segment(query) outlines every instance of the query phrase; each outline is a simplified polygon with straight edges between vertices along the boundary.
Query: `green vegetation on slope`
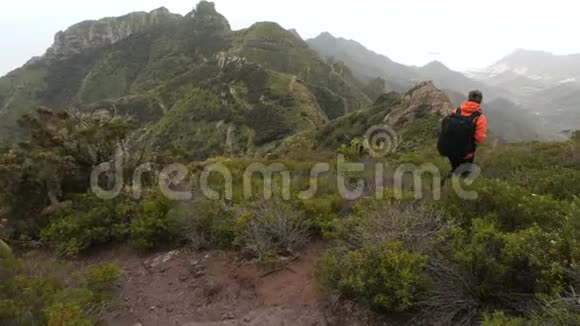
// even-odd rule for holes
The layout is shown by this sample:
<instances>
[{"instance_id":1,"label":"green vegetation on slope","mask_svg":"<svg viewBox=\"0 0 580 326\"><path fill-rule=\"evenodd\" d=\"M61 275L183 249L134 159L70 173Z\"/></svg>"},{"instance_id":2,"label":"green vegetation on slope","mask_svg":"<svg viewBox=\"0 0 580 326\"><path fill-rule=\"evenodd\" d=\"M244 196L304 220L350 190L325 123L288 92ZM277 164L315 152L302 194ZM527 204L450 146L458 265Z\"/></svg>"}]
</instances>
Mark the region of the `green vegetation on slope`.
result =
<instances>
[{"instance_id":1,"label":"green vegetation on slope","mask_svg":"<svg viewBox=\"0 0 580 326\"><path fill-rule=\"evenodd\" d=\"M134 32L118 41L84 49L79 53L59 57L55 55L46 56L0 79L0 102L3 128L0 137L1 142L15 142L22 138L16 127L16 121L25 114L33 112L38 105L73 107L88 112L112 107L142 123L159 123L156 130L168 125L162 115L176 107L179 112L186 110L183 106L191 105L191 92L197 89L208 91L219 99L225 123L234 123L237 129L252 129L255 136L252 140L259 146L281 139L291 134L322 125L327 120L364 107L369 101L358 83L344 66L323 60L302 41L274 23L260 23L247 30L232 32L226 19L216 11L213 4L201 1L195 11L184 17L175 16L157 21L149 27L134 26ZM188 129L209 133L208 138L214 138L211 128L200 129L191 124ZM82 26L71 32L79 39L84 38ZM59 46L64 50L68 45L64 39ZM159 134L169 134L175 131L166 130ZM196 144L193 138L187 146ZM199 121L207 121L203 116Z\"/></svg>"},{"instance_id":2,"label":"green vegetation on slope","mask_svg":"<svg viewBox=\"0 0 580 326\"><path fill-rule=\"evenodd\" d=\"M209 3L201 2L194 13L142 31L115 43L55 62L42 59L0 79L0 114L15 121L20 114L36 112L21 119L20 130L13 128L3 136L27 135L28 142L0 148L0 212L10 220L0 231L1 239L20 252L22 243L53 249L57 254L72 258L104 245L127 243L139 251L189 246L195 249L232 249L266 264L280 264L296 256L312 239L327 239L329 247L318 264L316 276L325 290L382 314L392 314L421 323L506 325L511 324L577 324L580 319L578 300L580 222L580 164L578 136L568 142L483 145L476 157L484 172L481 178L464 189L478 192L478 200L466 200L447 186L437 201L433 182L424 182L425 199L415 199L406 178L402 189L391 189L394 177L384 176L385 190L371 189L378 184L372 169L350 173L338 170L336 154L344 154L352 162L383 164L387 174L400 165L436 165L444 175L449 166L434 148L440 121L429 98L393 93L379 95L373 106L344 65L317 57L300 39L273 23L259 23L244 31L232 32L227 22ZM118 272L113 266L97 266L72 278L70 271L39 272L3 249L0 259L0 322L9 324L90 325L98 321L97 310L105 305ZM146 172L141 183L125 183L116 199L102 200L89 190L89 175L94 167L115 159L122 155L124 176L132 176L140 164L148 161L155 170L177 161L186 164L191 177L171 187L192 190L191 197L179 202L170 200L157 188L160 176ZM407 119L398 125L398 150L381 158L368 157L363 137L370 127L383 125L387 113L402 109ZM254 163L288 168L290 189L285 188L283 173L273 176L273 199L263 200L264 180L258 173L246 179L245 168ZM217 172L206 180L219 198L210 199L198 192L204 168L211 165L225 167L231 172L231 191ZM319 162L329 162L329 171L319 176L317 193L311 198L304 197L312 167ZM348 200L340 194L339 175L344 177L350 190L361 190L361 198ZM97 181L101 187L112 189L112 175L104 173ZM35 107L44 103L79 109L66 111ZM378 80L364 90L375 98L382 81Z\"/></svg>"}]
</instances>

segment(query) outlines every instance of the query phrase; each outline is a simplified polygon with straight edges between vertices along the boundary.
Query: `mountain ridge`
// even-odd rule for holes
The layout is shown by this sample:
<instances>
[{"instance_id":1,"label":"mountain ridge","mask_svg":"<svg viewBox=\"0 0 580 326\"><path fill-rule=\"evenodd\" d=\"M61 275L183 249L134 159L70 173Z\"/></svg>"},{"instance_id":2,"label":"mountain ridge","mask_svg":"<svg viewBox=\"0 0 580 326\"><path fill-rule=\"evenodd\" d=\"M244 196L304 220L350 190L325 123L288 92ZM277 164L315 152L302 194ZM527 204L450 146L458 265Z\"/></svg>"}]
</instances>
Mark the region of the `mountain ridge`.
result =
<instances>
[{"instance_id":1,"label":"mountain ridge","mask_svg":"<svg viewBox=\"0 0 580 326\"><path fill-rule=\"evenodd\" d=\"M381 54L370 50L360 43L324 32L312 39L303 40L296 30L287 30L274 22L258 22L245 29L233 31L227 19L216 10L215 4L203 1L193 10L184 16L171 13L162 7L149 12L137 12L118 17L82 22L58 33L53 44L42 57L32 59L25 65L0 79L0 126L3 130L3 140L20 138L15 121L38 105L73 106L92 110L115 104L122 113L133 116L143 124L160 120L186 93L170 91L168 85L208 89L230 105L245 107L280 105L280 96L297 99L295 91L271 83L299 85L301 99L297 103L309 103L303 120L318 121L333 120L347 113L363 109L383 93L391 91L405 92L423 80L432 80L437 87L449 93L465 95L471 88L484 91L491 112L501 112L494 105L502 103L518 114L508 114L501 117L530 121L529 129L543 129L537 119L544 118L556 119L551 115L535 115L540 109L518 96L513 96L515 80L529 88L519 87L527 92L535 92L536 83L522 76L503 76L505 80L496 84L475 79L453 70L436 60L420 67L402 65ZM519 120L516 133L506 132L506 139L521 140L531 134L546 135L545 131L523 132L526 127ZM573 97L568 89L560 88L542 94L561 98L558 102L568 106ZM255 83L265 89L257 89L239 75L244 65L262 79ZM297 125L320 125L299 122L295 116L287 129L294 131ZM211 74L230 74L237 75L229 80ZM297 110L301 108L289 102L281 106ZM287 134L281 131L277 136L263 138L272 141ZM571 129L571 125L550 127L554 130ZM273 89L278 90L271 103L267 103ZM226 68L229 61L235 62L236 69ZM228 114L235 116L241 114L237 109ZM546 100L533 100L544 105ZM319 118L313 111L322 111ZM531 109L521 111L520 105Z\"/></svg>"},{"instance_id":2,"label":"mountain ridge","mask_svg":"<svg viewBox=\"0 0 580 326\"><path fill-rule=\"evenodd\" d=\"M484 82L472 79L460 72L454 71L446 66L442 62L435 60L421 67L413 66L406 66L393 62L385 56L380 55L368 49L358 42L336 37L329 33L323 33L315 39L308 40L309 44L322 55L334 57L352 68L354 75L361 76L370 81L374 78L380 77L386 81L386 90L407 91L421 81L430 80L438 87L454 98L455 105L459 105L466 97L469 90L478 89L484 92L485 96L484 106L494 119L490 119L490 127L498 138L508 141L551 139L560 137L553 131L547 130L539 117L528 111L521 108L514 100L513 96L499 85L490 85ZM505 109L500 106L506 104Z\"/></svg>"},{"instance_id":3,"label":"mountain ridge","mask_svg":"<svg viewBox=\"0 0 580 326\"><path fill-rule=\"evenodd\" d=\"M155 12L165 19L151 19L141 13L127 15L73 26L58 37L64 41L51 48L47 55L31 62L0 79L0 139L5 142L19 141L25 137L16 123L23 116L33 112L36 107L45 105L55 107L76 108L84 112L111 111L131 118L142 126L149 128L158 145L189 158L200 159L228 152L246 154L297 132L321 126L331 119L362 108L371 103L362 90L362 86L345 65L323 59L302 40L273 22L260 22L240 31L232 31L227 19L217 12L213 3L201 1L192 12L184 16L172 16L162 9ZM91 28L92 24L104 24L107 28ZM95 37L95 31L103 31L102 37ZM139 17L136 26L132 27L135 17Z\"/></svg>"}]
</instances>

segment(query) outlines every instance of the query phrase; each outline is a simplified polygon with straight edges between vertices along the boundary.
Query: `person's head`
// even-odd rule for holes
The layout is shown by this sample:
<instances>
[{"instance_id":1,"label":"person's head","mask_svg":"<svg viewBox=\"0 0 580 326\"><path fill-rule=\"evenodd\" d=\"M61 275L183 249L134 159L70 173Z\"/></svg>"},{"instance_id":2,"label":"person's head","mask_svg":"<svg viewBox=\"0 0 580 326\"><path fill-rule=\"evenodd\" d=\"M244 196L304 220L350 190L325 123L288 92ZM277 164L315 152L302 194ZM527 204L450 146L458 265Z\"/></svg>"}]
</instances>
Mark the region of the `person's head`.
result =
<instances>
[{"instance_id":1,"label":"person's head","mask_svg":"<svg viewBox=\"0 0 580 326\"><path fill-rule=\"evenodd\" d=\"M483 100L483 95L481 91L477 90L472 90L474 91L469 92L468 99L469 101L479 103L477 104L481 104Z\"/></svg>"}]
</instances>

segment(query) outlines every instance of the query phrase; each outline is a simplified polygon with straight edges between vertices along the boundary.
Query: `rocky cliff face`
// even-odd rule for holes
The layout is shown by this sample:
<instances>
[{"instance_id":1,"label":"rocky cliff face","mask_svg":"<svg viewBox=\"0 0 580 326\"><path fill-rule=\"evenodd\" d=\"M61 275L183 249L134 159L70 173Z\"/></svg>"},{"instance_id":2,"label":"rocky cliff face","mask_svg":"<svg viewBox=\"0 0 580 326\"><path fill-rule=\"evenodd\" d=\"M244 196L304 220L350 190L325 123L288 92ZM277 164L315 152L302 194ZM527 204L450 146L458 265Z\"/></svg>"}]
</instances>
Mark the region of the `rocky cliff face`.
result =
<instances>
[{"instance_id":1,"label":"rocky cliff face","mask_svg":"<svg viewBox=\"0 0 580 326\"><path fill-rule=\"evenodd\" d=\"M435 87L432 81L426 81L419 83L402 97L400 105L393 109L385 118L384 122L392 126L397 127L423 116L430 115L444 116L453 112L454 107L449 97L443 92Z\"/></svg>"},{"instance_id":2,"label":"rocky cliff face","mask_svg":"<svg viewBox=\"0 0 580 326\"><path fill-rule=\"evenodd\" d=\"M46 57L50 59L65 59L87 50L109 45L114 44L134 34L156 25L166 22L182 18L182 16L170 13L168 9L163 7L147 13L145 12L136 12L120 17L110 18L106 18L95 21L86 21L72 26L65 31L58 32L55 37L54 44L46 51Z\"/></svg>"}]
</instances>

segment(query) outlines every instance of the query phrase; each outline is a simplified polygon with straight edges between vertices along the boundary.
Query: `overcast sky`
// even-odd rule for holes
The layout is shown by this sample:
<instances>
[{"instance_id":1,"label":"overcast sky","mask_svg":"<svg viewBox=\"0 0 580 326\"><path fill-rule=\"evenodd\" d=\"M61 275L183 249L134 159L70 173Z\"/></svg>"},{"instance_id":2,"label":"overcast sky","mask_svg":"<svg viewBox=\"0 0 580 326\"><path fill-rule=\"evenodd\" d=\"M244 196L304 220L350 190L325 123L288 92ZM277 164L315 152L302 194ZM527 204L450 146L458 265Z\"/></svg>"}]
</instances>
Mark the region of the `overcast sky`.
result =
<instances>
[{"instance_id":1,"label":"overcast sky","mask_svg":"<svg viewBox=\"0 0 580 326\"><path fill-rule=\"evenodd\" d=\"M276 21L286 28L295 28L305 38L313 37L326 30L336 36L357 40L371 50L385 55L398 62L411 65L422 65L436 59L457 70L485 67L518 48L550 51L557 54L580 53L580 44L578 40L580 3L568 0L488 0L484 1L456 0L285 0L215 0L217 10L226 16L234 29L244 28L257 21ZM132 11L148 11L163 6L176 13L185 14L195 6L198 0L99 0L95 1L65 0L2 0L0 14L0 76L24 64L30 57L42 54L51 44L55 33L83 20L122 15Z\"/></svg>"}]
</instances>

